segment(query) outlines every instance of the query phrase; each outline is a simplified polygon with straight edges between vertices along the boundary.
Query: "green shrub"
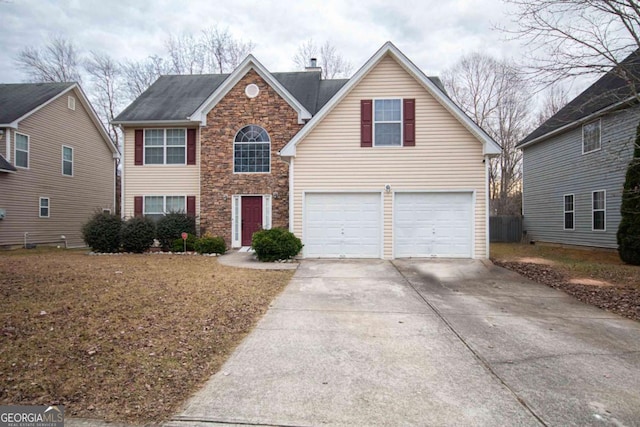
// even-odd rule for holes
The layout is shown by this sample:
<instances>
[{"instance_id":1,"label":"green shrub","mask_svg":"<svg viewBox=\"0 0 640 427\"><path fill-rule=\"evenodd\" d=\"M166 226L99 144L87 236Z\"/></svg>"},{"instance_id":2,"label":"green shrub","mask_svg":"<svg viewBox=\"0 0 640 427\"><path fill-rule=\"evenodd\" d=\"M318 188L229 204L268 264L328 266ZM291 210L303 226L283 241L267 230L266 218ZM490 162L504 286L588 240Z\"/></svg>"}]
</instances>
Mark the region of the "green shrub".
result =
<instances>
[{"instance_id":1,"label":"green shrub","mask_svg":"<svg viewBox=\"0 0 640 427\"><path fill-rule=\"evenodd\" d=\"M184 252L184 241L181 237L172 241L171 252ZM195 245L197 240L195 234L188 234L186 241L186 251L195 251Z\"/></svg>"},{"instance_id":2,"label":"green shrub","mask_svg":"<svg viewBox=\"0 0 640 427\"><path fill-rule=\"evenodd\" d=\"M124 251L128 252L141 253L150 248L154 244L155 228L155 223L150 219L146 217L134 217L126 221L122 227L122 244Z\"/></svg>"},{"instance_id":3,"label":"green shrub","mask_svg":"<svg viewBox=\"0 0 640 427\"><path fill-rule=\"evenodd\" d=\"M259 260L266 262L280 260L289 259L297 255L303 247L301 240L292 233L287 230L279 228L275 228L268 230L262 230L253 234L252 241L252 246L256 253Z\"/></svg>"},{"instance_id":4,"label":"green shrub","mask_svg":"<svg viewBox=\"0 0 640 427\"><path fill-rule=\"evenodd\" d=\"M196 228L195 217L187 215L183 213L168 213L168 214L159 219L156 226L156 237L164 250L172 249L173 244L176 239L181 238L181 234L184 232L195 235L196 233Z\"/></svg>"},{"instance_id":5,"label":"green shrub","mask_svg":"<svg viewBox=\"0 0 640 427\"><path fill-rule=\"evenodd\" d=\"M621 204L621 219L617 233L618 251L621 259L626 263L634 265L640 265L640 125L638 125L635 143L634 156L627 169Z\"/></svg>"},{"instance_id":6,"label":"green shrub","mask_svg":"<svg viewBox=\"0 0 640 427\"><path fill-rule=\"evenodd\" d=\"M122 219L118 215L102 212L100 212L93 215L88 222L83 225L82 230L83 239L88 246L95 252L118 252L120 248L121 240Z\"/></svg>"},{"instance_id":7,"label":"green shrub","mask_svg":"<svg viewBox=\"0 0 640 427\"><path fill-rule=\"evenodd\" d=\"M197 240L195 244L195 249L198 253L205 254L224 254L226 251L226 245L224 239L221 237L212 237L206 236Z\"/></svg>"}]
</instances>

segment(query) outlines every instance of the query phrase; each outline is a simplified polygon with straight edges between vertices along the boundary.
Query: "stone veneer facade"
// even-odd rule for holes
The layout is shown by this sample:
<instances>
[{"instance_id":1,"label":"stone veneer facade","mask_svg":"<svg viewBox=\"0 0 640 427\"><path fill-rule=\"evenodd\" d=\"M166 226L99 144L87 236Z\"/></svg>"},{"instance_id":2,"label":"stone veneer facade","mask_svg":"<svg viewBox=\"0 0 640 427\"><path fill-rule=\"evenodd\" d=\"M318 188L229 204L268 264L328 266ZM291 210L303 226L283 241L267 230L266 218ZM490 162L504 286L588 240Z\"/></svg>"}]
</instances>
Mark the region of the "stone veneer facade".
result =
<instances>
[{"instance_id":1,"label":"stone veneer facade","mask_svg":"<svg viewBox=\"0 0 640 427\"><path fill-rule=\"evenodd\" d=\"M201 129L201 173L200 228L202 234L209 233L215 236L222 236L229 247L231 246L232 220L232 195L258 195L278 193L278 198L272 198L272 227L281 227L288 228L289 216L288 192L289 186L289 165L277 154L304 125L298 124L298 113L253 70L250 70L207 115L207 126ZM243 174L233 172L234 139L238 131L243 127L251 124L263 127L271 138L271 173L261 173ZM245 87L252 83L260 88L259 96L251 99L245 95Z\"/></svg>"}]
</instances>

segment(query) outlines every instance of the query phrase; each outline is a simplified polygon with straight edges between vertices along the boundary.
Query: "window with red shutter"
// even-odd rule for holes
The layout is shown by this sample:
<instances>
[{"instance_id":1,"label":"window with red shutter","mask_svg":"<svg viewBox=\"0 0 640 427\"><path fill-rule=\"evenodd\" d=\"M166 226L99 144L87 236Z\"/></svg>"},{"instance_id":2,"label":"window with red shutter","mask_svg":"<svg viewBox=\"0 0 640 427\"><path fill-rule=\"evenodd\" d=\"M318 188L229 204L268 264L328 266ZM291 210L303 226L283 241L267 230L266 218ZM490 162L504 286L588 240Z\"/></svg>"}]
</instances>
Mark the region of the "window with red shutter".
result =
<instances>
[{"instance_id":1,"label":"window with red shutter","mask_svg":"<svg viewBox=\"0 0 640 427\"><path fill-rule=\"evenodd\" d=\"M372 147L373 138L372 137L372 100L361 100L361 147Z\"/></svg>"},{"instance_id":2,"label":"window with red shutter","mask_svg":"<svg viewBox=\"0 0 640 427\"><path fill-rule=\"evenodd\" d=\"M415 146L415 99L403 99L403 146Z\"/></svg>"},{"instance_id":3,"label":"window with red shutter","mask_svg":"<svg viewBox=\"0 0 640 427\"><path fill-rule=\"evenodd\" d=\"M187 165L196 165L196 129L187 129Z\"/></svg>"},{"instance_id":4,"label":"window with red shutter","mask_svg":"<svg viewBox=\"0 0 640 427\"><path fill-rule=\"evenodd\" d=\"M134 199L134 217L138 217L143 215L143 197L141 196L135 196Z\"/></svg>"},{"instance_id":5,"label":"window with red shutter","mask_svg":"<svg viewBox=\"0 0 640 427\"><path fill-rule=\"evenodd\" d=\"M194 196L187 196L187 202L186 200L187 210L187 215L193 217L197 216L196 215L196 197Z\"/></svg>"},{"instance_id":6,"label":"window with red shutter","mask_svg":"<svg viewBox=\"0 0 640 427\"><path fill-rule=\"evenodd\" d=\"M134 158L135 156L134 163L136 165L143 165L144 133L143 129L137 129L133 132L135 132L135 143Z\"/></svg>"}]
</instances>

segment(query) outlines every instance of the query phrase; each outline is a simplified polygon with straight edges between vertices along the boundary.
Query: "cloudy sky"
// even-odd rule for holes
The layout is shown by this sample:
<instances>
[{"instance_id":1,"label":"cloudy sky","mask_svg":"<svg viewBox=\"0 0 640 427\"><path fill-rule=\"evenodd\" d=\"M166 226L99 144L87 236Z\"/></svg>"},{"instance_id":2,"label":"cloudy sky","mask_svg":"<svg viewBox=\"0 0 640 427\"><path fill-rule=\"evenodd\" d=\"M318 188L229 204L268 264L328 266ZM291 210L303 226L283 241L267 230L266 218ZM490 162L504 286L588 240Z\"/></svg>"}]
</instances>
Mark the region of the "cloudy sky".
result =
<instances>
[{"instance_id":1,"label":"cloudy sky","mask_svg":"<svg viewBox=\"0 0 640 427\"><path fill-rule=\"evenodd\" d=\"M106 53L118 59L142 59L150 55L165 55L164 44L169 34L198 33L203 29L215 25L228 29L236 38L253 41L256 46L253 53L270 71L294 71L293 57L300 43L312 37L317 42L330 41L357 70L387 39L391 41L428 74L438 74L468 52L480 51L504 58L518 58L521 50L517 43L505 41L505 35L491 28L497 24L506 24L509 20L503 0L397 0L392 2L379 0L356 1L314 0L295 1L291 0L185 0L0 0L0 46L4 54L0 66L0 83L23 82L25 77L13 61L19 51L28 46L41 46L53 35L61 35L73 41L79 48Z\"/></svg>"}]
</instances>

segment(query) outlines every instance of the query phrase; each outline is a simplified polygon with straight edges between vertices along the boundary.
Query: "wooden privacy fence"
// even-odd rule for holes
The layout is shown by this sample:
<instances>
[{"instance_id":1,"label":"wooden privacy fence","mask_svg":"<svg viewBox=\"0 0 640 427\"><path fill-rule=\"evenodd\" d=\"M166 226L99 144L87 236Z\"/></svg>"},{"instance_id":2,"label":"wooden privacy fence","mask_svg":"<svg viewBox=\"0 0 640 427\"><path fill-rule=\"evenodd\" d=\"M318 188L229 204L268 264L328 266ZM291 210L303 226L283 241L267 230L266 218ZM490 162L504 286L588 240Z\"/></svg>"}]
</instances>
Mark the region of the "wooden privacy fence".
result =
<instances>
[{"instance_id":1,"label":"wooden privacy fence","mask_svg":"<svg viewBox=\"0 0 640 427\"><path fill-rule=\"evenodd\" d=\"M523 228L523 216L491 216L489 225L490 231L490 242L520 242L522 238Z\"/></svg>"}]
</instances>

